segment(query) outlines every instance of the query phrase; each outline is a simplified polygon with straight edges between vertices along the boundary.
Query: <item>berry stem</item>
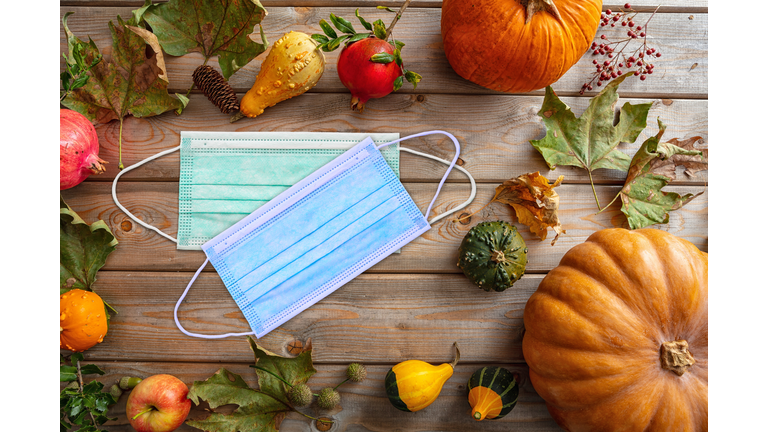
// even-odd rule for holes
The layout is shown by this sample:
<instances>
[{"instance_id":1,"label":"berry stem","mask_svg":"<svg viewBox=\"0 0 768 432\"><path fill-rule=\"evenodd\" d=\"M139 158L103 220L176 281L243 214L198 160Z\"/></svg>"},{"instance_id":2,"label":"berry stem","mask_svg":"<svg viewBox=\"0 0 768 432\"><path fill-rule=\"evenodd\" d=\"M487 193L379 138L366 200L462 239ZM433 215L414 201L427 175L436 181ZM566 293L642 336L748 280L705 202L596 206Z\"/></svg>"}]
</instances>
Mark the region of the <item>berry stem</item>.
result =
<instances>
[{"instance_id":1,"label":"berry stem","mask_svg":"<svg viewBox=\"0 0 768 432\"><path fill-rule=\"evenodd\" d=\"M297 410L295 410L295 411L304 416L310 419L320 422L333 424L335 422L331 421L324 420L317 418L313 417L302 412Z\"/></svg>"},{"instance_id":2,"label":"berry stem","mask_svg":"<svg viewBox=\"0 0 768 432\"><path fill-rule=\"evenodd\" d=\"M401 17L403 12L408 6L411 1L412 0L406 0L396 14L392 22L388 28L387 27L386 34L384 40L388 40L392 30Z\"/></svg>"},{"instance_id":3,"label":"berry stem","mask_svg":"<svg viewBox=\"0 0 768 432\"><path fill-rule=\"evenodd\" d=\"M347 382L348 380L349 382L349 378L346 379L337 385L333 388L335 390L343 384Z\"/></svg>"}]
</instances>

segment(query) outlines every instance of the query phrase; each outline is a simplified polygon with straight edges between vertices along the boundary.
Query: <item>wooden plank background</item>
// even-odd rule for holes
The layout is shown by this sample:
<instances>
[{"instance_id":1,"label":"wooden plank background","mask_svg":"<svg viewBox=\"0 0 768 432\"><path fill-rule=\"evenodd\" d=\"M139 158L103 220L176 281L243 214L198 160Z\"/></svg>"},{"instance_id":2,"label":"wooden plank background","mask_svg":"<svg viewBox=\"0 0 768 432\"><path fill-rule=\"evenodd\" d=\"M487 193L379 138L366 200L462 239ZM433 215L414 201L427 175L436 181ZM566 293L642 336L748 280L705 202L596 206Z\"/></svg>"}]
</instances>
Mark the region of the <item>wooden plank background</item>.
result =
<instances>
[{"instance_id":1,"label":"wooden plank background","mask_svg":"<svg viewBox=\"0 0 768 432\"><path fill-rule=\"evenodd\" d=\"M564 253L599 229L627 226L618 202L598 215L586 172L569 166L550 171L528 140L542 138L545 130L538 117L543 91L514 95L490 91L462 79L452 71L443 53L440 32L440 0L413 0L394 32L407 45L403 52L405 64L425 77L416 90L407 85L395 94L368 103L364 114L349 110L349 94L339 82L335 66L338 53L327 53L326 73L310 92L267 109L261 117L231 123L195 89L182 116L169 113L147 119L127 118L123 132L123 161L126 166L179 144L179 131L313 131L414 133L437 128L453 132L463 144L460 162L478 181L477 199L462 214L483 208L500 182L527 172L540 171L552 180L562 174L560 218L567 232L554 246L533 236L525 226L519 226L530 251L526 275L504 293L485 293L467 280L456 266L458 244L472 225L488 220L516 221L507 205L492 204L461 224L452 216L437 223L430 231L259 341L266 348L286 356L290 342L312 340L317 374L309 383L314 390L340 382L346 363L356 361L368 364L369 378L363 383L342 385L342 408L323 413L307 408L307 413L328 415L338 421L338 431L503 431L559 431L529 381L521 347L524 305L546 273L555 267ZM97 125L102 157L110 162L107 172L61 193L69 205L89 222L102 218L112 229L120 243L99 274L95 290L119 311L104 342L86 352L86 358L108 371L100 380L109 386L123 375L142 376L171 372L188 384L207 378L222 366L242 375L250 385L256 385L251 352L244 338L205 340L186 337L175 327L172 308L205 255L198 251L177 251L171 242L131 221L111 200L111 183L118 171L118 123ZM656 117L669 126L664 138L702 136L702 146L708 146L708 5L706 0L630 0L643 21L662 3L648 33L663 56L657 60L655 73L645 82L630 78L620 87L620 104L653 102L647 128L635 144L622 145L620 149L632 155L644 139L657 133ZM118 189L120 201L137 216L174 236L177 232L179 157L175 152L123 176ZM419 413L403 413L390 406L383 391L383 377L393 364L411 358L437 363L451 361L454 340L462 347L462 361L434 404ZM263 24L270 44L289 30L320 33L319 20L333 13L350 19L357 7L367 20L391 20L391 14L374 9L376 5L400 6L399 0L264 0L269 13ZM198 279L180 309L180 321L192 332L216 333L248 330L247 323L210 264ZM489 364L504 366L520 374L523 384L518 406L503 420L477 423L469 418L465 384L474 369ZM106 55L112 50L107 23L143 4L140 0L61 0L60 15L72 10L69 27L80 39L92 38ZM681 193L705 193L671 216L669 224L655 226L691 241L706 252L708 244L707 171L689 178L678 169L678 179L665 190ZM426 208L445 166L404 153L401 159L402 180L419 207ZM579 116L587 106L588 98L577 93L594 68L588 54L552 87ZM198 54L166 58L172 92L185 92L191 85L191 72L204 60ZM436 203L435 215L464 201L470 189L463 174L453 173ZM601 204L610 201L623 184L624 173L599 169L594 175ZM450 159L454 146L444 137L426 137L404 143L409 147ZM231 82L240 97L254 81L266 52L231 77ZM109 431L131 431L124 413L126 395L109 412L119 419L107 425ZM282 424L281 431L316 431L308 419L293 413ZM604 1L604 9L618 10L624 2ZM205 417L204 406L194 408L190 418ZM67 47L62 28L60 49ZM197 430L183 425L181 431Z\"/></svg>"}]
</instances>

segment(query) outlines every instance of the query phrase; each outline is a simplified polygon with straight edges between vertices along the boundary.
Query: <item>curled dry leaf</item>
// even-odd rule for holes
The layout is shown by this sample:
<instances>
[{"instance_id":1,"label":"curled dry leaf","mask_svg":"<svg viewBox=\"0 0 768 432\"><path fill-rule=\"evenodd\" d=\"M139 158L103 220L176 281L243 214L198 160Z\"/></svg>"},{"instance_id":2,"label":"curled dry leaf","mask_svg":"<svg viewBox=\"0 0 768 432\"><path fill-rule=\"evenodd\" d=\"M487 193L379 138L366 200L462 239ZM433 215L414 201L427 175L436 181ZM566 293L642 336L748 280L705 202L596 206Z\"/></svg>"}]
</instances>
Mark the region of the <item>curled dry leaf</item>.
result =
<instances>
[{"instance_id":1,"label":"curled dry leaf","mask_svg":"<svg viewBox=\"0 0 768 432\"><path fill-rule=\"evenodd\" d=\"M566 232L562 227L558 218L559 196L553 189L560 185L564 177L561 175L551 186L548 180L538 172L525 174L506 181L496 188L496 192L491 202L499 202L507 204L513 207L520 223L527 225L531 231L543 240L547 238L547 228L552 227L556 234L551 244L555 244L560 234Z\"/></svg>"},{"instance_id":2,"label":"curled dry leaf","mask_svg":"<svg viewBox=\"0 0 768 432\"><path fill-rule=\"evenodd\" d=\"M666 127L659 119L659 133L645 141L632 160L625 184L619 194L622 202L621 211L626 215L631 229L637 229L658 223L668 223L670 211L677 210L702 193L681 195L671 192L665 192L661 189L676 178L675 169L679 166L685 166L687 175L692 175L696 172L707 169L707 159L704 152L696 149L693 144L702 138L695 137L682 141L676 139L663 143L659 141Z\"/></svg>"}]
</instances>

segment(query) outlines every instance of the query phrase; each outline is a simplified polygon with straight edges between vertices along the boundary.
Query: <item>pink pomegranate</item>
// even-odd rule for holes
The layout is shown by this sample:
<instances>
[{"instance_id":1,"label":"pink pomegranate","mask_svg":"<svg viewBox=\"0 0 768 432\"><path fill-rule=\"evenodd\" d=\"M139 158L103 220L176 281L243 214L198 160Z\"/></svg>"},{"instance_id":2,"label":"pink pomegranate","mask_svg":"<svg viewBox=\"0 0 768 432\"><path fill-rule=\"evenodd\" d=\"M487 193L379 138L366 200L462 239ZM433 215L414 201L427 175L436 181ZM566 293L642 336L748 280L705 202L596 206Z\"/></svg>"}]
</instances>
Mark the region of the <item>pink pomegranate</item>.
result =
<instances>
[{"instance_id":1,"label":"pink pomegranate","mask_svg":"<svg viewBox=\"0 0 768 432\"><path fill-rule=\"evenodd\" d=\"M366 102L370 99L383 97L391 93L394 89L394 82L402 73L400 68L395 61L388 63L377 63L370 60L373 55L381 53L394 54L394 47L389 43L376 37L370 37L348 45L341 52L338 61L338 75L344 86L350 90L352 95L351 108L362 111Z\"/></svg>"},{"instance_id":2,"label":"pink pomegranate","mask_svg":"<svg viewBox=\"0 0 768 432\"><path fill-rule=\"evenodd\" d=\"M99 145L98 138L95 128L86 117L75 111L67 109L60 109L60 190L68 189L79 184L90 175L103 173L106 169L102 164L108 163L98 157Z\"/></svg>"}]
</instances>

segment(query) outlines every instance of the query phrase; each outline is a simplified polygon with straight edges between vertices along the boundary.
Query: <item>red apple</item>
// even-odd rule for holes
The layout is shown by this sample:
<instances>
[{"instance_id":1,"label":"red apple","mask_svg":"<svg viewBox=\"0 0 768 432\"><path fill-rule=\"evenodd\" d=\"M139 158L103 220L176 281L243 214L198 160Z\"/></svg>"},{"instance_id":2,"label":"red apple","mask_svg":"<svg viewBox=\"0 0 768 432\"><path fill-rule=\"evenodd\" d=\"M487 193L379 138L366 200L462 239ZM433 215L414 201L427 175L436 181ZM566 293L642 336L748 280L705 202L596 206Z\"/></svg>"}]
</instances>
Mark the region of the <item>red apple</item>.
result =
<instances>
[{"instance_id":1,"label":"red apple","mask_svg":"<svg viewBox=\"0 0 768 432\"><path fill-rule=\"evenodd\" d=\"M191 407L191 401L187 398L188 388L182 381L172 375L164 374L150 376L140 382L132 391L127 401L126 413L132 427L139 432L169 432L178 428L187 417Z\"/></svg>"}]
</instances>

